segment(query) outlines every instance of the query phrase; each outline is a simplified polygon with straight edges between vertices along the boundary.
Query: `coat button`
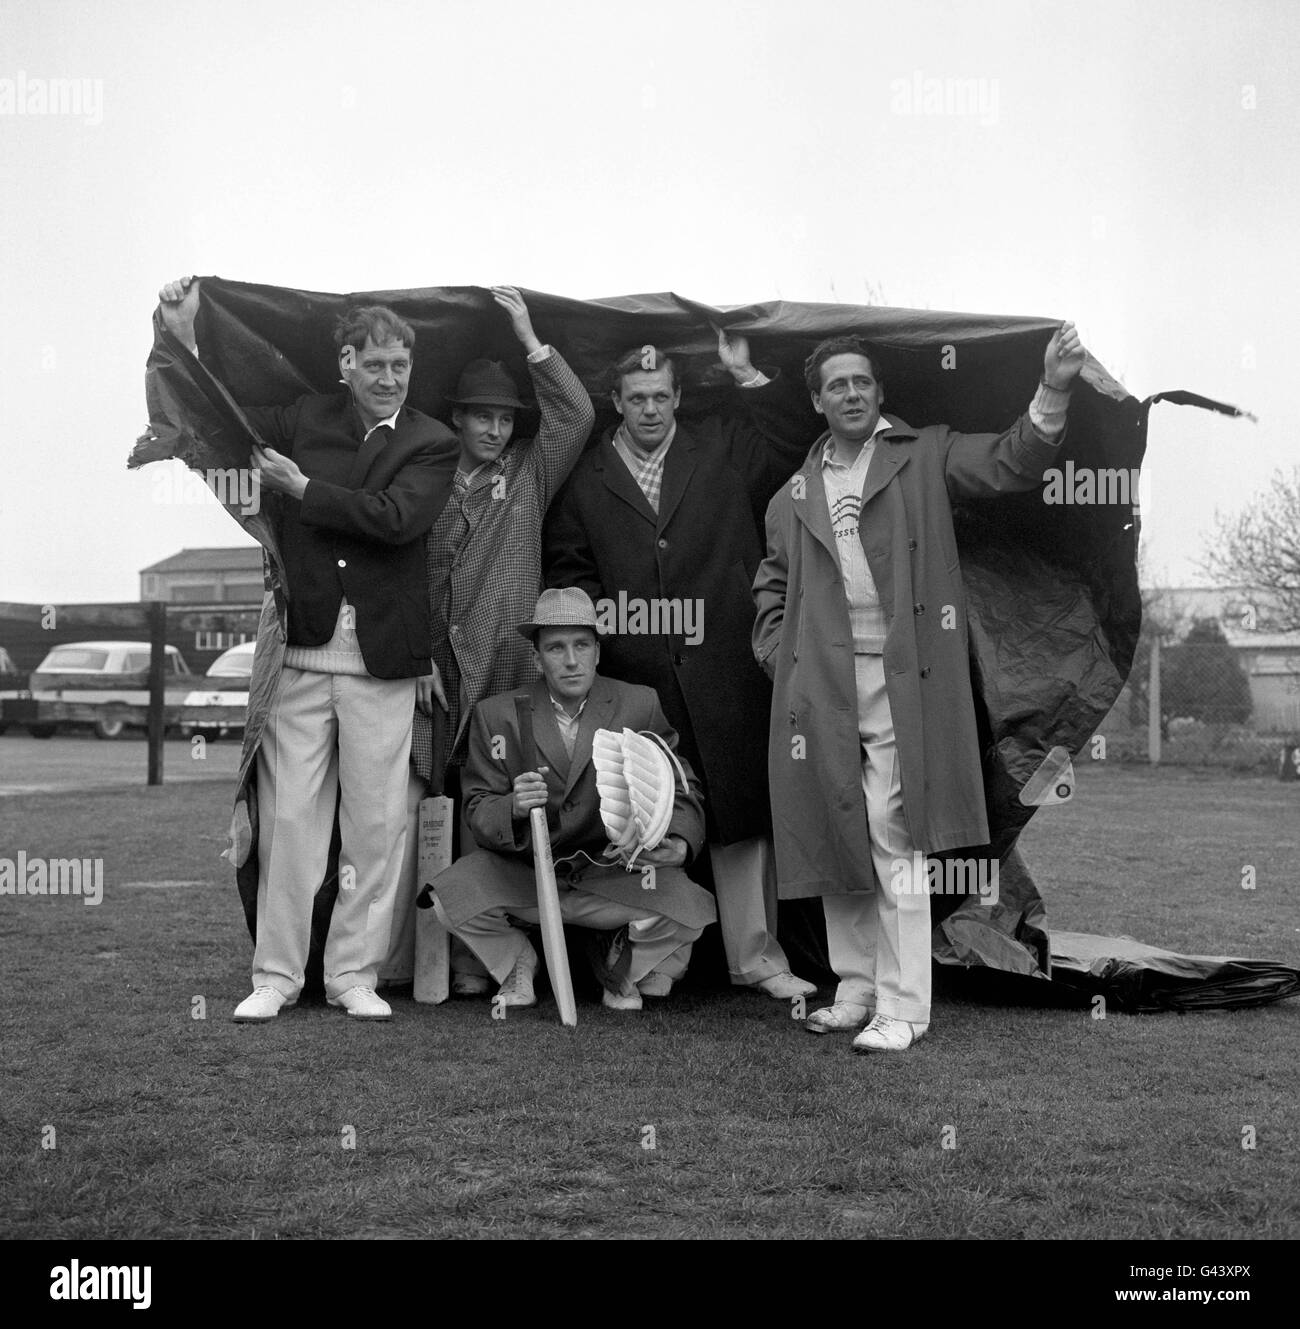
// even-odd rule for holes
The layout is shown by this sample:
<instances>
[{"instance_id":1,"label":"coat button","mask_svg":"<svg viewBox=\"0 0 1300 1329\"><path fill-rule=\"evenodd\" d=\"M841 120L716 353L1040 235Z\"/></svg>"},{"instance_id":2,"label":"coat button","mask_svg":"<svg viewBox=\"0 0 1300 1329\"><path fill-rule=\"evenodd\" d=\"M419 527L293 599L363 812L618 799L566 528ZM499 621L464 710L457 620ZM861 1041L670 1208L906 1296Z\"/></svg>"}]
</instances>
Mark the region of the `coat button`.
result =
<instances>
[{"instance_id":1,"label":"coat button","mask_svg":"<svg viewBox=\"0 0 1300 1329\"><path fill-rule=\"evenodd\" d=\"M797 717L796 712L792 711L789 714L789 720L791 724L797 723Z\"/></svg>"},{"instance_id":2,"label":"coat button","mask_svg":"<svg viewBox=\"0 0 1300 1329\"><path fill-rule=\"evenodd\" d=\"M924 614L925 610L925 605L918 603L914 605L914 614L919 616Z\"/></svg>"},{"instance_id":3,"label":"coat button","mask_svg":"<svg viewBox=\"0 0 1300 1329\"><path fill-rule=\"evenodd\" d=\"M682 666L685 662L685 658L684 654L678 653L674 658L674 664L677 666Z\"/></svg>"},{"instance_id":4,"label":"coat button","mask_svg":"<svg viewBox=\"0 0 1300 1329\"><path fill-rule=\"evenodd\" d=\"M909 551L915 551L918 547L916 540L909 540L907 546Z\"/></svg>"},{"instance_id":5,"label":"coat button","mask_svg":"<svg viewBox=\"0 0 1300 1329\"><path fill-rule=\"evenodd\" d=\"M662 549L666 549L668 546L668 541L664 538L660 538L657 542L658 548Z\"/></svg>"},{"instance_id":6,"label":"coat button","mask_svg":"<svg viewBox=\"0 0 1300 1329\"><path fill-rule=\"evenodd\" d=\"M345 559L339 559L337 562L337 566L340 568L345 568L347 565Z\"/></svg>"},{"instance_id":7,"label":"coat button","mask_svg":"<svg viewBox=\"0 0 1300 1329\"><path fill-rule=\"evenodd\" d=\"M927 678L930 676L931 670L929 666L920 669L920 677Z\"/></svg>"}]
</instances>

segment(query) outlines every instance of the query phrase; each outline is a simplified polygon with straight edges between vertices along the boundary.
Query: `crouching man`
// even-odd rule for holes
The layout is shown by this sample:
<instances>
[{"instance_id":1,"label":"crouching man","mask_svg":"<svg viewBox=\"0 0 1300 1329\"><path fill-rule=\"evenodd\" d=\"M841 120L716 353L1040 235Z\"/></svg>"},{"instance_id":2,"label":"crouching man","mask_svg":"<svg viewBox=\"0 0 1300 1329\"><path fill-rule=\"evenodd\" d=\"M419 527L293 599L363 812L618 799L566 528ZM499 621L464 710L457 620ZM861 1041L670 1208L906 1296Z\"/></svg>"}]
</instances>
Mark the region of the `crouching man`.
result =
<instances>
[{"instance_id":1,"label":"crouching man","mask_svg":"<svg viewBox=\"0 0 1300 1329\"><path fill-rule=\"evenodd\" d=\"M592 739L598 729L652 731L676 751L677 740L652 689L598 676L600 645L595 607L584 590L566 587L543 592L532 617L517 630L532 640L539 677L529 690L539 769L520 771L521 740L514 691L487 698L475 708L463 785L466 815L480 849L457 861L433 882L438 918L473 950L500 986L497 1001L506 1006L534 1006L533 981L539 958L520 924L539 922L532 853L530 810L546 807L563 917L567 923L597 930L617 930L607 961L617 992L606 978L603 1003L613 1009L641 1009L642 996L664 997L685 971L693 943L717 916L713 896L688 878L681 867L702 848L705 827L697 779L683 761L688 790L676 789L668 831L656 849L642 851L630 873L614 854L601 817Z\"/></svg>"}]
</instances>

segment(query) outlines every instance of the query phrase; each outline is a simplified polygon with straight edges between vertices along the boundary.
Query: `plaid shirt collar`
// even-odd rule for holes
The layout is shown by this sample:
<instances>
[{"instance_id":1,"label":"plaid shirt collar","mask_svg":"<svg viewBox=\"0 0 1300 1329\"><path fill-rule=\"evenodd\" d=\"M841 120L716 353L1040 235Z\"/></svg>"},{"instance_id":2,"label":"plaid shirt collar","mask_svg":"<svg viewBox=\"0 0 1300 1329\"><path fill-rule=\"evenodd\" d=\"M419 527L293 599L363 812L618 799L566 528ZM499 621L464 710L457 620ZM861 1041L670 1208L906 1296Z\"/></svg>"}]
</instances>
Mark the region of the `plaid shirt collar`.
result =
<instances>
[{"instance_id":1,"label":"plaid shirt collar","mask_svg":"<svg viewBox=\"0 0 1300 1329\"><path fill-rule=\"evenodd\" d=\"M666 455L675 437L677 426L675 421L664 441L649 454L634 446L624 424L619 426L612 438L613 446L642 491L651 508L657 513L659 508L663 469Z\"/></svg>"}]
</instances>

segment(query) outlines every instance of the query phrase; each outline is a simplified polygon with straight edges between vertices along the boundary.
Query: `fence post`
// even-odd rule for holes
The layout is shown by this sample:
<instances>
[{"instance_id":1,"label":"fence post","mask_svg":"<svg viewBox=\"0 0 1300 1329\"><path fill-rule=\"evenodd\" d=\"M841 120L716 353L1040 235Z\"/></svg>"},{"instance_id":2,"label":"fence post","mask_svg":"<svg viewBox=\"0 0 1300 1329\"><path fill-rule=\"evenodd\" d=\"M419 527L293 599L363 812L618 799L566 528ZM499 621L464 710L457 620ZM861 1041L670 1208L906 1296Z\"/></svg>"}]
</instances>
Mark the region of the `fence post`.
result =
<instances>
[{"instance_id":1,"label":"fence post","mask_svg":"<svg viewBox=\"0 0 1300 1329\"><path fill-rule=\"evenodd\" d=\"M1161 644L1159 633L1153 635L1149 663L1148 698L1148 756L1150 765L1159 765L1161 760L1161 719L1162 707L1160 666Z\"/></svg>"},{"instance_id":2,"label":"fence post","mask_svg":"<svg viewBox=\"0 0 1300 1329\"><path fill-rule=\"evenodd\" d=\"M148 774L147 782L149 786L160 786L163 782L163 765L165 721L164 706L166 670L166 607L163 601L153 601L148 607L151 646L149 676L149 695L147 724Z\"/></svg>"}]
</instances>

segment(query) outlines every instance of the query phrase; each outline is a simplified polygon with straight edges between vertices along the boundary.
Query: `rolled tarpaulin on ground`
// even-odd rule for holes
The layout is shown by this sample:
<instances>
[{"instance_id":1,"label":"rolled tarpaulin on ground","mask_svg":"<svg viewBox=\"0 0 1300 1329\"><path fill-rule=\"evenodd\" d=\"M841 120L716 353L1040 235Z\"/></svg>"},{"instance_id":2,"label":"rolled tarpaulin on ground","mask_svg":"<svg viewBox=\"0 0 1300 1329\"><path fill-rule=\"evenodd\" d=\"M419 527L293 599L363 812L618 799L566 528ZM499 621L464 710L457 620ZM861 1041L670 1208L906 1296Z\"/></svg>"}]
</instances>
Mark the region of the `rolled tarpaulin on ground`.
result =
<instances>
[{"instance_id":1,"label":"rolled tarpaulin on ground","mask_svg":"<svg viewBox=\"0 0 1300 1329\"><path fill-rule=\"evenodd\" d=\"M1126 937L1105 937L1054 930L1050 932L1052 982L1092 995L1101 995L1120 1010L1135 1013L1252 1007L1267 1004L1300 994L1300 970L1268 961L1224 956L1182 955Z\"/></svg>"}]
</instances>

